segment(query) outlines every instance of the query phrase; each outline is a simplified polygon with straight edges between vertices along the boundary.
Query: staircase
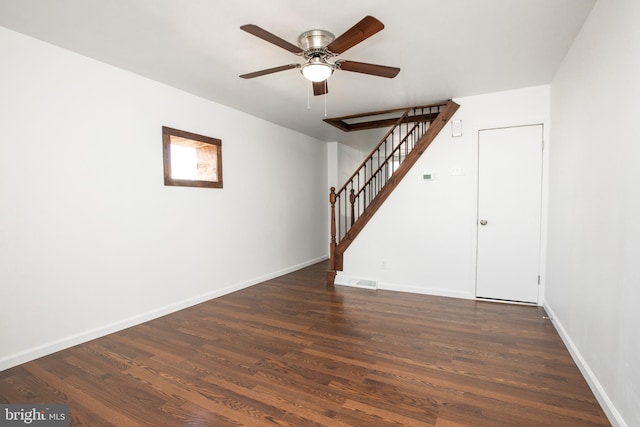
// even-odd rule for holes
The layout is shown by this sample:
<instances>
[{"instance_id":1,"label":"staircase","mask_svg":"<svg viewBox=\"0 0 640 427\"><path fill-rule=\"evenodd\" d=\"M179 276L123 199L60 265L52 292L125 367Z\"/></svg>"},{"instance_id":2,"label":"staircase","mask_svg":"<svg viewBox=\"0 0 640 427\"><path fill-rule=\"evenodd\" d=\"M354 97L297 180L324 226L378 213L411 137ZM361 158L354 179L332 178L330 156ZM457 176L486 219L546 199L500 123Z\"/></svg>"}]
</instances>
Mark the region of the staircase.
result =
<instances>
[{"instance_id":1,"label":"staircase","mask_svg":"<svg viewBox=\"0 0 640 427\"><path fill-rule=\"evenodd\" d=\"M325 120L346 131L393 125L392 127L356 171L337 192L333 186L330 191L331 221L330 264L326 282L333 285L337 271L343 270L343 254L353 241L442 129L449 121L459 107L454 101L444 103L378 112ZM349 124L348 119L354 120L377 115L386 116L394 112L400 113L400 117L391 119L387 118L366 122L359 120Z\"/></svg>"}]
</instances>

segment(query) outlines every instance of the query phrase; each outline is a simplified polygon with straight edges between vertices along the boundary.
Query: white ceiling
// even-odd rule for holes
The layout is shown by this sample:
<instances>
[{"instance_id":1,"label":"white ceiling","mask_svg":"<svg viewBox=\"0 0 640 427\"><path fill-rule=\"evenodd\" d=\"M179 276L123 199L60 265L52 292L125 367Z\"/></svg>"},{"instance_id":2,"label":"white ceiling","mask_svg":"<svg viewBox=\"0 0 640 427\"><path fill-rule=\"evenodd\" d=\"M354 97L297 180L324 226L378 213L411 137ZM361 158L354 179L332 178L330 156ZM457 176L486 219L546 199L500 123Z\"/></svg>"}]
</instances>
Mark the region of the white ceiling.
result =
<instances>
[{"instance_id":1,"label":"white ceiling","mask_svg":"<svg viewBox=\"0 0 640 427\"><path fill-rule=\"evenodd\" d=\"M301 61L301 58L238 29L243 24L255 24L294 44L301 32L316 28L328 30L339 36L366 15L373 15L385 24L385 29L344 53L338 58L401 67L401 72L394 80L338 70L330 79L326 108L330 117L436 102L452 98L549 83L596 0L275 0L0 0L0 25L82 54L327 141L341 141L357 145L362 138L362 132L344 133L324 123L325 97L311 97L308 110L308 83L295 69L248 80L240 79L237 75Z\"/></svg>"}]
</instances>

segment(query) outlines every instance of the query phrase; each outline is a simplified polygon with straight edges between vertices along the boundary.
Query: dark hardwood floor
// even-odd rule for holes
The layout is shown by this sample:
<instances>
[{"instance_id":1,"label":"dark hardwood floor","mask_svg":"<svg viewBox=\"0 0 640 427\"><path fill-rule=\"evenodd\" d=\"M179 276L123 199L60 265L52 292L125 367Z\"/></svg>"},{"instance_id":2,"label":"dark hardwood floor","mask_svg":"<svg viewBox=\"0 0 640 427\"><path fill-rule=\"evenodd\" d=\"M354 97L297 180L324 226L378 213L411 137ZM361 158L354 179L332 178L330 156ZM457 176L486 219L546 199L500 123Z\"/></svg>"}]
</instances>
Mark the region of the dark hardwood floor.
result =
<instances>
[{"instance_id":1,"label":"dark hardwood floor","mask_svg":"<svg viewBox=\"0 0 640 427\"><path fill-rule=\"evenodd\" d=\"M233 426L238 425L335 426L551 426L610 425L555 330L541 308L342 287L326 288L327 263L320 264L4 371L0 373L0 403L69 403L72 425L101 426Z\"/></svg>"}]
</instances>

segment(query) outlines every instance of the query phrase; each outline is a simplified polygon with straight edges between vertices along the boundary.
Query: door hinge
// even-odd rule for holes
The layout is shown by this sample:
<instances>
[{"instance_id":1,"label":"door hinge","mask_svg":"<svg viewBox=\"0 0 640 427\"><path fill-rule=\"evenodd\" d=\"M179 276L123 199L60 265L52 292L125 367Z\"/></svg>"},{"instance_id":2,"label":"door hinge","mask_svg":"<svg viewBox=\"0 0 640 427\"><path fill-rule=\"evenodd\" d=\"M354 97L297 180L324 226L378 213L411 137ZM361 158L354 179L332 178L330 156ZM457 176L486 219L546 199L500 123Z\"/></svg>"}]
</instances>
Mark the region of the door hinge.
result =
<instances>
[{"instance_id":1,"label":"door hinge","mask_svg":"<svg viewBox=\"0 0 640 427\"><path fill-rule=\"evenodd\" d=\"M544 150L544 144L545 146L544 142L544 139L542 139L541 142L541 149Z\"/></svg>"},{"instance_id":2,"label":"door hinge","mask_svg":"<svg viewBox=\"0 0 640 427\"><path fill-rule=\"evenodd\" d=\"M538 275L538 285L540 285L541 279L540 275Z\"/></svg>"}]
</instances>

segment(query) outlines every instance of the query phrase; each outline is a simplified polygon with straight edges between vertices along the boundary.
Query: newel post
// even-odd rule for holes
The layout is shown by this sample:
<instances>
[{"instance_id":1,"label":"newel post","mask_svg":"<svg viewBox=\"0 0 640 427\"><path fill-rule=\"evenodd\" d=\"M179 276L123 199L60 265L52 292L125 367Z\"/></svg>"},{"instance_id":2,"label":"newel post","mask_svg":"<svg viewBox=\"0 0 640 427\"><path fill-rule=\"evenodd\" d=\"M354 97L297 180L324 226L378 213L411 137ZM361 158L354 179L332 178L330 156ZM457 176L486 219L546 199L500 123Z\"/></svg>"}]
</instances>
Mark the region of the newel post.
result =
<instances>
[{"instance_id":1,"label":"newel post","mask_svg":"<svg viewBox=\"0 0 640 427\"><path fill-rule=\"evenodd\" d=\"M329 199L331 207L331 231L330 254L330 269L335 271L336 267L335 253L337 244L336 239L336 229L335 206L336 198L335 187L331 187L330 192Z\"/></svg>"}]
</instances>

